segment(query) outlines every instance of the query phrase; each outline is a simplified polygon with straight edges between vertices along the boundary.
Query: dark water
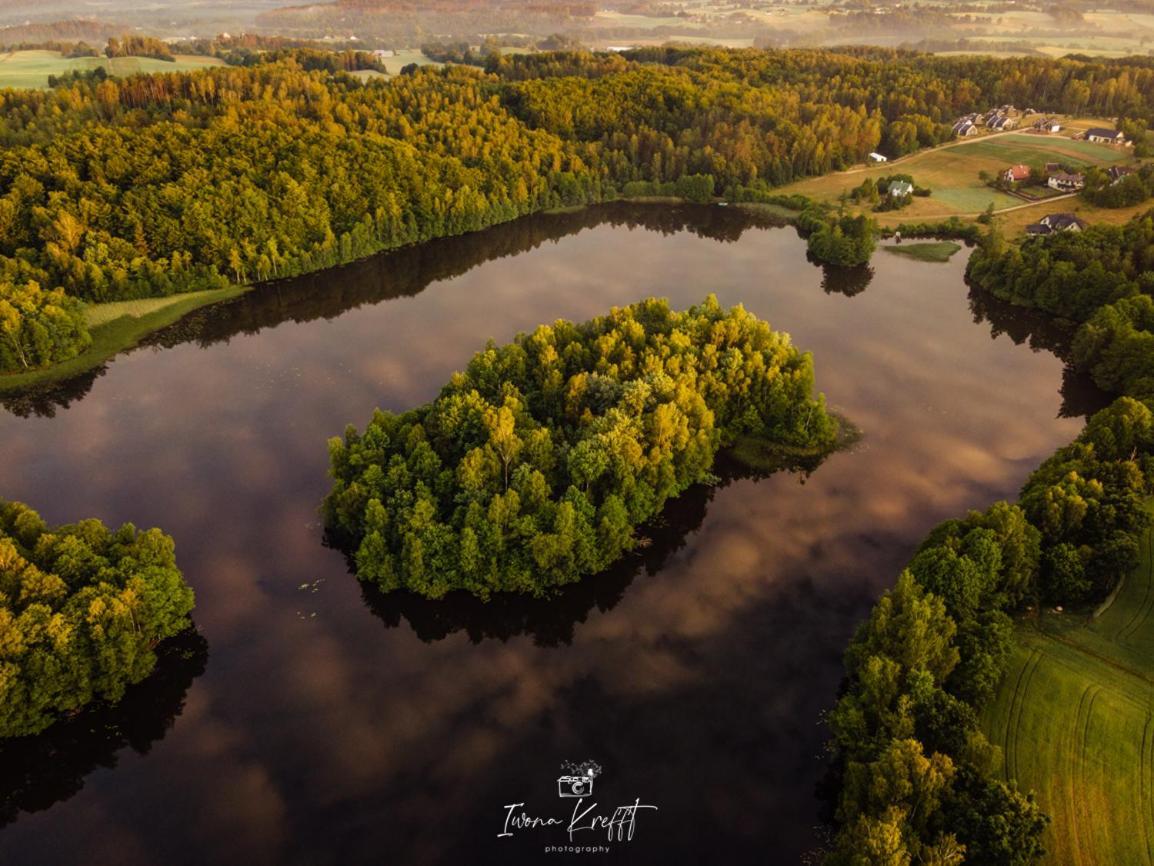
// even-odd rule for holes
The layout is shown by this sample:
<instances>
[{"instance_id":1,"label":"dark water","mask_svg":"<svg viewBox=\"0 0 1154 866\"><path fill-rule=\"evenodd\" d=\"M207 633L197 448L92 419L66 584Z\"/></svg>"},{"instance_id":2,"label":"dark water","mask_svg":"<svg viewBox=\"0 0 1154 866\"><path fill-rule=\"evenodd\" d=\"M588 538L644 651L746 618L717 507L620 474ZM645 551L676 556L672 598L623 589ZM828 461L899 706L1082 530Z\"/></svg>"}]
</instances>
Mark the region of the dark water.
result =
<instances>
[{"instance_id":1,"label":"dark water","mask_svg":"<svg viewBox=\"0 0 1154 866\"><path fill-rule=\"evenodd\" d=\"M792 230L757 226L732 209L619 207L532 219L263 290L200 314L83 381L10 404L0 419L0 495L28 501L54 523L89 516L161 526L176 537L181 565L198 594L198 634L163 659L159 676L133 691L123 707L83 715L44 738L0 751L0 864L460 864L556 862L795 863L818 843L821 714L835 700L843 646L856 624L935 522L1012 495L1045 455L1074 436L1098 398L1062 369L1064 336L1013 310L967 295L963 254L943 266L876 254L872 273L822 274ZM480 345L560 317L582 319L652 294L686 306L710 291L727 304L741 302L815 354L819 386L865 433L855 450L834 455L810 475L782 472L760 481L727 475L723 486L692 491L672 507L636 558L552 601L429 602L362 591L339 554L322 546L315 508L327 490L325 440L380 406L397 411L428 400ZM569 817L575 801L557 797L560 764L589 758L603 766L595 789L598 815L636 800L659 809L637 813L633 841L612 843L608 855L545 854L545 846L567 843L565 828L524 829L500 839L508 803L534 817ZM578 845L607 844L605 830L576 832Z\"/></svg>"}]
</instances>

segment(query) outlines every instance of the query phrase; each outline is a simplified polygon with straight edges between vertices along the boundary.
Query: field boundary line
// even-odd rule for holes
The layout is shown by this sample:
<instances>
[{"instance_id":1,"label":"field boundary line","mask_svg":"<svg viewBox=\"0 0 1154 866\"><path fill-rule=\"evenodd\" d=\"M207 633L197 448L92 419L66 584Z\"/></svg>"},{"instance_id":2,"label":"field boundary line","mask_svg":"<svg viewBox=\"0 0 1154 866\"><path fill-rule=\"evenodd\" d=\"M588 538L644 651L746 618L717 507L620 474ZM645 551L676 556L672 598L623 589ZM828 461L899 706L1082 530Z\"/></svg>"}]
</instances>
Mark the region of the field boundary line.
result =
<instances>
[{"instance_id":1,"label":"field boundary line","mask_svg":"<svg viewBox=\"0 0 1154 866\"><path fill-rule=\"evenodd\" d=\"M1021 668L1013 692L1003 745L1005 772L1008 781L1018 783L1018 760L1017 747L1018 731L1025 703L1025 695L1028 690L1029 684L1044 654L1043 649L1035 647Z\"/></svg>"},{"instance_id":2,"label":"field boundary line","mask_svg":"<svg viewBox=\"0 0 1154 866\"><path fill-rule=\"evenodd\" d=\"M1119 631L1115 640L1120 643L1129 640L1149 617L1151 608L1154 604L1154 562L1150 549L1151 535L1148 531L1144 540L1146 551L1147 578L1145 590L1142 601L1134 615Z\"/></svg>"}]
</instances>

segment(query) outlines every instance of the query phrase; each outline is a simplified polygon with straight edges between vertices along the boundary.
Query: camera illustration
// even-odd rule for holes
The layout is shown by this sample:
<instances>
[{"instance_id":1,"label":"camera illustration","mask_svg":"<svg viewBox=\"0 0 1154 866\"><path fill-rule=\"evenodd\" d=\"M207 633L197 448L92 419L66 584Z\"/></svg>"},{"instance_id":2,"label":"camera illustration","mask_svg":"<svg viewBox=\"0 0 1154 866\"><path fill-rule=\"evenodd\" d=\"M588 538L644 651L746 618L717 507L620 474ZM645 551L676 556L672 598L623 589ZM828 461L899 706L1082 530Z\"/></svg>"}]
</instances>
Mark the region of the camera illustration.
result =
<instances>
[{"instance_id":1,"label":"camera illustration","mask_svg":"<svg viewBox=\"0 0 1154 866\"><path fill-rule=\"evenodd\" d=\"M584 775L563 775L558 778L558 795L563 798L577 798L592 795L594 777L591 773Z\"/></svg>"}]
</instances>

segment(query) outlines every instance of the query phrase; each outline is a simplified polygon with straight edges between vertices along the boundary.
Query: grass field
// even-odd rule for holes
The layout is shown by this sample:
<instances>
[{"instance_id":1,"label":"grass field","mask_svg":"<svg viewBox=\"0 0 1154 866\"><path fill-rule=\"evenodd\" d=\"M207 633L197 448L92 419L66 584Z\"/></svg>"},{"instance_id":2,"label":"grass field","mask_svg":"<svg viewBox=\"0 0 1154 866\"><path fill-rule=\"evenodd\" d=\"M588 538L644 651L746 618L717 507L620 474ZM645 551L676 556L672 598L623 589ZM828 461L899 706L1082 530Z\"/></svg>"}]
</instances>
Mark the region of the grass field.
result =
<instances>
[{"instance_id":1,"label":"grass field","mask_svg":"<svg viewBox=\"0 0 1154 866\"><path fill-rule=\"evenodd\" d=\"M900 173L911 174L919 184L933 190L929 198L914 198L909 207L876 215L882 225L925 220L937 220L955 216L976 216L992 204L998 211L1023 205L1021 200L988 187L979 176L983 171L993 175L1018 162L1042 168L1046 162L1060 162L1072 165L1106 164L1131 159L1128 151L1071 139L1060 135L1045 136L1022 133L1012 133L957 143L919 152L883 165L856 169L801 181L782 188L782 193L800 193L820 201L832 202L867 178Z\"/></svg>"},{"instance_id":2,"label":"grass field","mask_svg":"<svg viewBox=\"0 0 1154 866\"><path fill-rule=\"evenodd\" d=\"M972 141L953 149L971 157L988 157L996 160L1003 165L1022 163L1042 169L1047 162L1057 161L1080 167L1096 164L1111 163L1129 158L1129 152L1119 148L1066 138L1058 135L1014 134Z\"/></svg>"},{"instance_id":3,"label":"grass field","mask_svg":"<svg viewBox=\"0 0 1154 866\"><path fill-rule=\"evenodd\" d=\"M963 247L959 244L947 241L938 241L934 242L924 242L906 243L898 245L885 245L880 248L888 252L926 262L946 262Z\"/></svg>"},{"instance_id":4,"label":"grass field","mask_svg":"<svg viewBox=\"0 0 1154 866\"><path fill-rule=\"evenodd\" d=\"M13 392L70 378L95 367L122 351L135 346L146 334L173 323L192 310L237 296L248 290L242 286L174 295L170 297L90 305L85 311L93 343L84 353L63 363L41 370L25 373L0 375L0 394Z\"/></svg>"},{"instance_id":5,"label":"grass field","mask_svg":"<svg viewBox=\"0 0 1154 866\"><path fill-rule=\"evenodd\" d=\"M1053 818L1044 843L1048 853L1043 862L1055 866L1147 866L1154 863L1154 564L1154 534L1146 534L1141 563L1134 573L1127 576L1111 605L1093 622L1084 614L1044 614L1040 620L1020 625L1011 668L982 721L991 741L1003 748L1005 777L1036 793L1041 807Z\"/></svg>"},{"instance_id":6,"label":"grass field","mask_svg":"<svg viewBox=\"0 0 1154 866\"><path fill-rule=\"evenodd\" d=\"M86 71L103 65L110 73L121 77L137 73L172 72L203 68L207 66L224 65L218 58L192 55L177 55L175 63L147 58L64 58L59 52L42 50L29 50L0 53L0 88L38 89L47 87L49 76L62 74L75 70Z\"/></svg>"}]
</instances>

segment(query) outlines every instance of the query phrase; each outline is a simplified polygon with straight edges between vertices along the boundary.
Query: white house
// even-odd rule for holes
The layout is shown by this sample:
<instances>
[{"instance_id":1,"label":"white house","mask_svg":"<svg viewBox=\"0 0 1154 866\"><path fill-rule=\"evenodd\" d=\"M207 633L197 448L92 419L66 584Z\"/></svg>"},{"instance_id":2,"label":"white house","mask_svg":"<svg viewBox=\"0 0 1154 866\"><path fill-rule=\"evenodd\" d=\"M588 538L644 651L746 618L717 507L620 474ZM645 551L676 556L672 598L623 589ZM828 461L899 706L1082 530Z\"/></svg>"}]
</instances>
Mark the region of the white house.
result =
<instances>
[{"instance_id":1,"label":"white house","mask_svg":"<svg viewBox=\"0 0 1154 866\"><path fill-rule=\"evenodd\" d=\"M1087 130L1086 135L1086 140L1096 143L1111 144L1116 144L1120 145L1125 143L1125 137L1122 132L1103 128L1092 128Z\"/></svg>"},{"instance_id":2,"label":"white house","mask_svg":"<svg viewBox=\"0 0 1154 866\"><path fill-rule=\"evenodd\" d=\"M869 161L875 163L885 163L889 160L885 156L879 153L875 152L871 152L868 156Z\"/></svg>"},{"instance_id":3,"label":"white house","mask_svg":"<svg viewBox=\"0 0 1154 866\"><path fill-rule=\"evenodd\" d=\"M1047 181L1047 185L1053 189L1065 192L1069 192L1079 190L1083 188L1085 184L1084 174L1070 174L1063 172L1057 172L1050 175Z\"/></svg>"},{"instance_id":4,"label":"white house","mask_svg":"<svg viewBox=\"0 0 1154 866\"><path fill-rule=\"evenodd\" d=\"M903 198L913 194L913 185L907 181L895 180L888 185L887 192L888 195L895 198Z\"/></svg>"}]
</instances>

